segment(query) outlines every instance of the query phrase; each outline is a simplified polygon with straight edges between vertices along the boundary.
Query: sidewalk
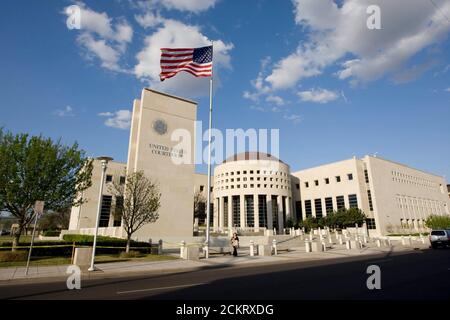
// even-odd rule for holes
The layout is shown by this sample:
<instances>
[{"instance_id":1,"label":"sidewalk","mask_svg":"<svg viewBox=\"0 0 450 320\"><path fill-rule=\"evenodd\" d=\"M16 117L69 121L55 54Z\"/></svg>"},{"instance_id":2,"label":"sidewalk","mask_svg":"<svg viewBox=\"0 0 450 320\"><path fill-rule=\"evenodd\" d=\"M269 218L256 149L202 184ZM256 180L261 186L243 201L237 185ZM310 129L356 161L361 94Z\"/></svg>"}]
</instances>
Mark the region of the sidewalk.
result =
<instances>
[{"instance_id":1,"label":"sidewalk","mask_svg":"<svg viewBox=\"0 0 450 320\"><path fill-rule=\"evenodd\" d=\"M182 260L152 261L147 262L141 261L103 263L95 265L101 270L92 273L84 272L82 277L87 279L117 276L135 273L160 273L186 272L211 267L228 267L275 263L294 262L303 262L310 261L342 258L387 253L408 252L419 249L428 249L428 245L414 243L411 247L399 245L377 248L371 244L363 249L346 250L344 246L338 245L334 245L332 249L325 252L316 252L306 253L304 247L299 247L293 248L288 252L284 251L275 256L250 256L248 248L239 250L240 257L216 255L211 256L210 259L201 259L196 261ZM36 266L30 267L28 276L25 276L25 267L0 268L0 285L10 281L21 280L42 280L52 278L68 278L66 272L68 265L60 265L58 266Z\"/></svg>"}]
</instances>

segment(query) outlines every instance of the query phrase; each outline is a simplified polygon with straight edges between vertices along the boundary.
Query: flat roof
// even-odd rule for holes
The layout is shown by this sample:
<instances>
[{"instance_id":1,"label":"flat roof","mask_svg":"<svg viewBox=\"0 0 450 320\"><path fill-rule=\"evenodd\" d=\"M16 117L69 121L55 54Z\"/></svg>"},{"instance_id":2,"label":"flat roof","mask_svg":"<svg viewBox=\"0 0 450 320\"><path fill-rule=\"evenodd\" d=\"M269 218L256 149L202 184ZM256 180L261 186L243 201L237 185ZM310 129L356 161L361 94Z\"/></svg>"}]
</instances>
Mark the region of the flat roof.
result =
<instances>
[{"instance_id":1,"label":"flat roof","mask_svg":"<svg viewBox=\"0 0 450 320\"><path fill-rule=\"evenodd\" d=\"M183 101L193 104L198 105L198 103L192 100L191 100L177 96L163 92L154 89L148 88L144 88L144 90L151 91L151 92L166 96L168 97L177 99Z\"/></svg>"}]
</instances>

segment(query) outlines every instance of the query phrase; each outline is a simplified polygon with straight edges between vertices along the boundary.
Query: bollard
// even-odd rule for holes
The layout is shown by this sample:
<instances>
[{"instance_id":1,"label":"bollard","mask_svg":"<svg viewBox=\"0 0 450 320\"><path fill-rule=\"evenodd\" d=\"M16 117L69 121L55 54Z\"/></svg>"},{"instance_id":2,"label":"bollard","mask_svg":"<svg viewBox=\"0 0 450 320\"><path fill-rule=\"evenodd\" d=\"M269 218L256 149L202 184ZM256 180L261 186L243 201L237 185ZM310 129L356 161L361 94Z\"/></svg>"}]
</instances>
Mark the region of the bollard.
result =
<instances>
[{"instance_id":1,"label":"bollard","mask_svg":"<svg viewBox=\"0 0 450 320\"><path fill-rule=\"evenodd\" d=\"M185 241L181 241L180 246L180 258L184 259L185 257L185 249L186 245Z\"/></svg>"},{"instance_id":2,"label":"bollard","mask_svg":"<svg viewBox=\"0 0 450 320\"><path fill-rule=\"evenodd\" d=\"M330 233L328 236L329 244L333 244L332 238Z\"/></svg>"},{"instance_id":3,"label":"bollard","mask_svg":"<svg viewBox=\"0 0 450 320\"><path fill-rule=\"evenodd\" d=\"M424 238L422 234L420 234L420 239L423 245L424 243L425 245L425 236Z\"/></svg>"},{"instance_id":4,"label":"bollard","mask_svg":"<svg viewBox=\"0 0 450 320\"><path fill-rule=\"evenodd\" d=\"M255 255L254 252L254 242L252 239L250 242L250 256L254 256Z\"/></svg>"},{"instance_id":5,"label":"bollard","mask_svg":"<svg viewBox=\"0 0 450 320\"><path fill-rule=\"evenodd\" d=\"M343 245L343 237L341 236L339 236L338 239L340 245Z\"/></svg>"},{"instance_id":6,"label":"bollard","mask_svg":"<svg viewBox=\"0 0 450 320\"><path fill-rule=\"evenodd\" d=\"M310 242L307 240L305 240L305 250L307 253L312 252L311 242Z\"/></svg>"},{"instance_id":7,"label":"bollard","mask_svg":"<svg viewBox=\"0 0 450 320\"><path fill-rule=\"evenodd\" d=\"M158 255L162 255L163 245L163 241L161 238L158 242Z\"/></svg>"},{"instance_id":8,"label":"bollard","mask_svg":"<svg viewBox=\"0 0 450 320\"><path fill-rule=\"evenodd\" d=\"M313 232L311 229L309 237L311 242L313 239Z\"/></svg>"},{"instance_id":9,"label":"bollard","mask_svg":"<svg viewBox=\"0 0 450 320\"><path fill-rule=\"evenodd\" d=\"M391 244L391 241L389 237L387 239L387 244L390 248Z\"/></svg>"},{"instance_id":10,"label":"bollard","mask_svg":"<svg viewBox=\"0 0 450 320\"><path fill-rule=\"evenodd\" d=\"M274 255L277 255L277 246L276 239L273 239L272 244L274 252Z\"/></svg>"},{"instance_id":11,"label":"bollard","mask_svg":"<svg viewBox=\"0 0 450 320\"><path fill-rule=\"evenodd\" d=\"M376 242L377 247L381 247L381 240L379 239L377 239Z\"/></svg>"},{"instance_id":12,"label":"bollard","mask_svg":"<svg viewBox=\"0 0 450 320\"><path fill-rule=\"evenodd\" d=\"M402 245L406 245L405 237L402 236L401 239Z\"/></svg>"},{"instance_id":13,"label":"bollard","mask_svg":"<svg viewBox=\"0 0 450 320\"><path fill-rule=\"evenodd\" d=\"M349 250L351 249L351 245L350 240L346 240L346 249Z\"/></svg>"}]
</instances>

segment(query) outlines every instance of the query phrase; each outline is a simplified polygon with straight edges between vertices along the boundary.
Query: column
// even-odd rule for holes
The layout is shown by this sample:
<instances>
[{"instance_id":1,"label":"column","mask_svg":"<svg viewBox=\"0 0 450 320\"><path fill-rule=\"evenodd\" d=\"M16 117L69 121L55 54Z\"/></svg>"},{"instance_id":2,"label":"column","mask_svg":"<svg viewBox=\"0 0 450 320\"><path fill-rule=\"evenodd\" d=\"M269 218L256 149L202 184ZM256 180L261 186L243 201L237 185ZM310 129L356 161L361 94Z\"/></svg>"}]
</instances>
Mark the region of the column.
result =
<instances>
[{"instance_id":1,"label":"column","mask_svg":"<svg viewBox=\"0 0 450 320\"><path fill-rule=\"evenodd\" d=\"M254 204L254 226L255 232L259 232L259 199L258 194L254 194L253 196Z\"/></svg>"},{"instance_id":2,"label":"column","mask_svg":"<svg viewBox=\"0 0 450 320\"><path fill-rule=\"evenodd\" d=\"M293 221L291 214L291 204L290 197L286 196L288 197L285 197L285 201L286 215L286 219L290 219L290 217Z\"/></svg>"},{"instance_id":3,"label":"column","mask_svg":"<svg viewBox=\"0 0 450 320\"><path fill-rule=\"evenodd\" d=\"M278 197L277 195L278 211L278 230L278 234L283 234L284 225L283 222L283 198L280 194Z\"/></svg>"},{"instance_id":4,"label":"column","mask_svg":"<svg viewBox=\"0 0 450 320\"><path fill-rule=\"evenodd\" d=\"M233 201L232 196L229 196L228 199L228 226L229 230L232 230L233 226Z\"/></svg>"},{"instance_id":5,"label":"column","mask_svg":"<svg viewBox=\"0 0 450 320\"><path fill-rule=\"evenodd\" d=\"M240 200L240 226L241 228L245 228L246 227L245 206L245 196L243 195L241 195L239 196Z\"/></svg>"},{"instance_id":6,"label":"column","mask_svg":"<svg viewBox=\"0 0 450 320\"><path fill-rule=\"evenodd\" d=\"M219 208L219 229L221 232L224 228L224 215L229 213L225 213L224 210L224 201L225 197L220 197L219 200L220 203Z\"/></svg>"},{"instance_id":7,"label":"column","mask_svg":"<svg viewBox=\"0 0 450 320\"><path fill-rule=\"evenodd\" d=\"M269 230L273 230L273 220L272 203L272 199L270 194L268 194L267 196L266 194L266 198L267 216L267 229Z\"/></svg>"},{"instance_id":8,"label":"column","mask_svg":"<svg viewBox=\"0 0 450 320\"><path fill-rule=\"evenodd\" d=\"M213 218L213 230L216 231L218 230L218 226L219 218L218 220L219 204L219 198L215 198L214 201L214 206L213 211L214 209Z\"/></svg>"}]
</instances>

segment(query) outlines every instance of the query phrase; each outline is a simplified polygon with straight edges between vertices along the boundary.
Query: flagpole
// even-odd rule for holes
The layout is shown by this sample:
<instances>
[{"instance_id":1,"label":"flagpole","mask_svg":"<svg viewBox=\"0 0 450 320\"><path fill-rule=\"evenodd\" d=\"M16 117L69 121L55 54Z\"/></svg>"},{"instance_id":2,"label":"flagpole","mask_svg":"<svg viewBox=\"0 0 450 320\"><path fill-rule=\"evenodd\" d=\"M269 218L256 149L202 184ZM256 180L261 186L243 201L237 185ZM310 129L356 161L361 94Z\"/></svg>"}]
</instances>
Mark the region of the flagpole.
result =
<instances>
[{"instance_id":1,"label":"flagpole","mask_svg":"<svg viewBox=\"0 0 450 320\"><path fill-rule=\"evenodd\" d=\"M205 245L206 243L205 258L208 259L209 257L210 231L210 219L211 211L210 213L211 204L210 206L211 200L211 141L212 119L213 87L213 63L212 66L210 81L210 97L209 120L208 144L208 165L207 198L207 213L206 234L206 238ZM211 40L211 45L213 48L213 43Z\"/></svg>"}]
</instances>

